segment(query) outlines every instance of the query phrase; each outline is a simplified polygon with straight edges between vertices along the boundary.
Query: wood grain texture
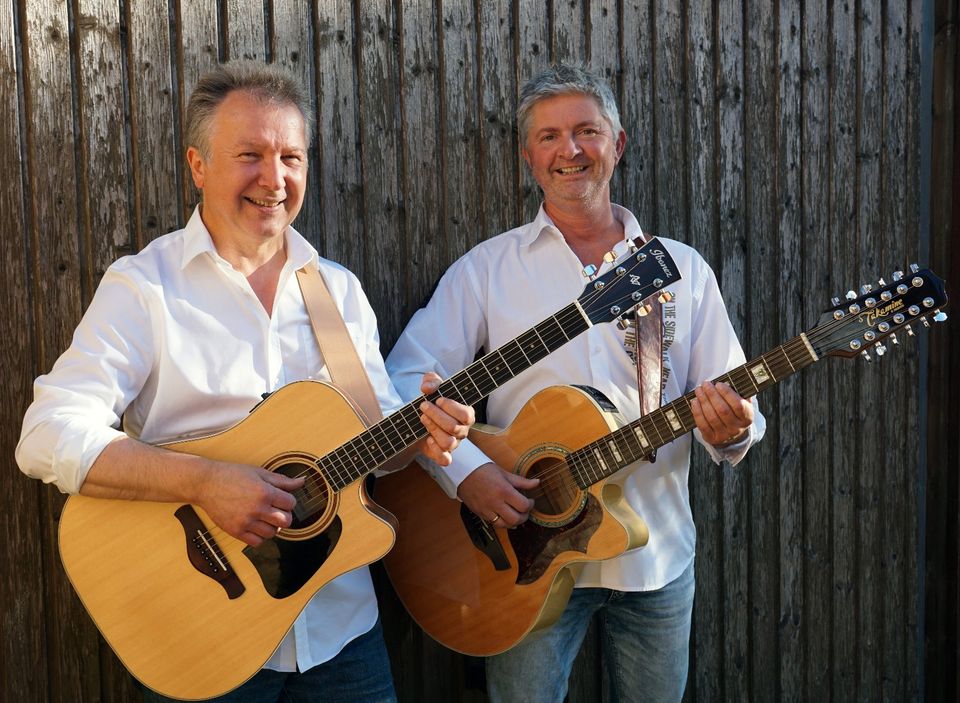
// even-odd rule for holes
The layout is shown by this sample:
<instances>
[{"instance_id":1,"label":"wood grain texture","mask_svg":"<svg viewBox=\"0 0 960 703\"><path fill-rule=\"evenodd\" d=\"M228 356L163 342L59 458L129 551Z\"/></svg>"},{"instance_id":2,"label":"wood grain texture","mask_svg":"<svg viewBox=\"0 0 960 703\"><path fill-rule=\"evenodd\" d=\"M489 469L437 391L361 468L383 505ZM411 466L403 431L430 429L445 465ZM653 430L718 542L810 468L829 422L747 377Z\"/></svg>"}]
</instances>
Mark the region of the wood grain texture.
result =
<instances>
[{"instance_id":1,"label":"wood grain texture","mask_svg":"<svg viewBox=\"0 0 960 703\"><path fill-rule=\"evenodd\" d=\"M63 497L18 475L11 460L33 377L49 368L65 346L106 265L184 223L198 199L184 163L183 122L186 99L201 74L221 59L249 56L278 62L305 84L314 102L316 123L305 206L296 225L320 251L358 274L378 316L385 353L446 266L474 244L533 218L542 197L521 159L514 115L521 83L552 60L578 61L602 71L614 88L629 140L611 190L648 231L688 242L712 265L748 357L810 326L830 300L916 260L951 280L960 269L952 234L960 225L957 197L957 7L951 0L681 4L636 0L575 2L394 0L143 2L13 0L0 7L0 104L10 118L0 128L0 156L9 176L0 187L0 292L9 302L2 324L8 402L0 435L7 470L0 482L10 507L0 554L13 567L0 574L0 699L135 701L136 689L78 604L57 560L56 529ZM694 451L689 488L698 529L697 589L687 700L954 700L958 678L957 504L960 424L956 319L902 341L874 365L829 360L760 399L769 434L740 467L718 469L700 449ZM442 649L419 630L386 593L381 602L401 701L484 700L480 662ZM575 664L570 701L607 700L601 632L594 622Z\"/></svg>"}]
</instances>

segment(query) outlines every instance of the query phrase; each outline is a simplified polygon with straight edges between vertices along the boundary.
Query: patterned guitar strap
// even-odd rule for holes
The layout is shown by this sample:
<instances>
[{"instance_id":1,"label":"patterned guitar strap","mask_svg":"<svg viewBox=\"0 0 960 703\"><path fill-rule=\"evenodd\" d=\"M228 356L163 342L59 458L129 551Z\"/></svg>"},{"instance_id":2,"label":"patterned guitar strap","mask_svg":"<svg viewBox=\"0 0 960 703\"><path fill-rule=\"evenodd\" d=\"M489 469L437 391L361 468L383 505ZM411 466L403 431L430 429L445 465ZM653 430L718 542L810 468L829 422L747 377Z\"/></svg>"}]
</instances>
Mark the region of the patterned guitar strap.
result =
<instances>
[{"instance_id":1,"label":"patterned guitar strap","mask_svg":"<svg viewBox=\"0 0 960 703\"><path fill-rule=\"evenodd\" d=\"M663 313L658 294L645 301L635 309L631 326L627 331L625 345L629 354L637 367L638 387L641 415L646 415L661 407L662 381ZM652 464L656 458L656 449L654 448L646 459ZM645 243L650 239L641 232L641 237ZM647 313L647 304L650 309Z\"/></svg>"}]
</instances>

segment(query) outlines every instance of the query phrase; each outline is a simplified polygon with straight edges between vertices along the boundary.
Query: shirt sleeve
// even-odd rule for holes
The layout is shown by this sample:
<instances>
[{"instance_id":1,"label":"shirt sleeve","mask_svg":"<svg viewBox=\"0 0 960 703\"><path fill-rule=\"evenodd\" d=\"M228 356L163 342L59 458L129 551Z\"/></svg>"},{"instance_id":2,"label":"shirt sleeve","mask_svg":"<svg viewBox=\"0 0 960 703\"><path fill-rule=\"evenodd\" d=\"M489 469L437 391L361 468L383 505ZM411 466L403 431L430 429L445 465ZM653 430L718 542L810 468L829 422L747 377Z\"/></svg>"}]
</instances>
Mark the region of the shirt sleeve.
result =
<instances>
[{"instance_id":1,"label":"shirt sleeve","mask_svg":"<svg viewBox=\"0 0 960 703\"><path fill-rule=\"evenodd\" d=\"M25 415L15 457L22 471L29 476L55 485L64 493L78 493L88 471L107 444L124 435L120 428L122 414L142 388L153 364L153 345L149 311L142 292L128 277L110 268L105 275L75 332L70 346L55 363L50 372L37 378L34 384L34 398Z\"/></svg>"},{"instance_id":2,"label":"shirt sleeve","mask_svg":"<svg viewBox=\"0 0 960 703\"><path fill-rule=\"evenodd\" d=\"M468 255L454 263L442 277L428 304L415 313L386 360L386 368L402 399L408 401L418 397L421 377L425 372L434 371L445 380L472 363L479 349L487 347L485 306L481 279ZM473 470L490 461L470 440L464 440L453 454L451 466L441 467L422 456L418 461L453 499L456 495L458 486Z\"/></svg>"},{"instance_id":3,"label":"shirt sleeve","mask_svg":"<svg viewBox=\"0 0 960 703\"><path fill-rule=\"evenodd\" d=\"M746 362L742 348L730 321L713 271L698 254L695 258L695 270L690 273L697 278L693 287L695 303L692 312L690 350L690 365L687 376L688 382L684 392L689 392L701 383L716 378ZM697 429L693 431L694 436L704 447L715 462L727 461L732 465L739 464L751 446L762 438L766 425L755 396L751 400L754 407L754 421L748 430L747 436L738 443L719 449L705 442Z\"/></svg>"}]
</instances>

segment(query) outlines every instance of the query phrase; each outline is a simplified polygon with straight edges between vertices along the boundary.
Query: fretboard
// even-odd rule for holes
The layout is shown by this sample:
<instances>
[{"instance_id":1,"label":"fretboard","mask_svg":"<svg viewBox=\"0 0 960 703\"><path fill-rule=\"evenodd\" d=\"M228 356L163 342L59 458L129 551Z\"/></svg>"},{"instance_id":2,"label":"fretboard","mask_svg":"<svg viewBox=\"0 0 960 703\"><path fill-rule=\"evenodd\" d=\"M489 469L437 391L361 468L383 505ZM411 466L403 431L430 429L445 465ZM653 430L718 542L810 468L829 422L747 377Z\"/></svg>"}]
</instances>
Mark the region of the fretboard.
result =
<instances>
[{"instance_id":1,"label":"fretboard","mask_svg":"<svg viewBox=\"0 0 960 703\"><path fill-rule=\"evenodd\" d=\"M578 304L571 303L556 314L469 365L463 370L441 383L436 391L429 395L417 398L328 454L316 460L317 466L332 486L339 490L369 473L426 436L428 432L421 422L419 408L424 400L434 401L441 397L449 398L467 405L474 405L502 385L587 329L590 323Z\"/></svg>"},{"instance_id":2,"label":"fretboard","mask_svg":"<svg viewBox=\"0 0 960 703\"><path fill-rule=\"evenodd\" d=\"M693 430L696 424L690 407L695 395L692 391L680 398L569 454L566 459L575 480L581 488L586 488L634 462L649 456L652 451ZM771 351L719 377L713 381L728 383L741 397L749 398L816 361L818 357L803 334Z\"/></svg>"}]
</instances>

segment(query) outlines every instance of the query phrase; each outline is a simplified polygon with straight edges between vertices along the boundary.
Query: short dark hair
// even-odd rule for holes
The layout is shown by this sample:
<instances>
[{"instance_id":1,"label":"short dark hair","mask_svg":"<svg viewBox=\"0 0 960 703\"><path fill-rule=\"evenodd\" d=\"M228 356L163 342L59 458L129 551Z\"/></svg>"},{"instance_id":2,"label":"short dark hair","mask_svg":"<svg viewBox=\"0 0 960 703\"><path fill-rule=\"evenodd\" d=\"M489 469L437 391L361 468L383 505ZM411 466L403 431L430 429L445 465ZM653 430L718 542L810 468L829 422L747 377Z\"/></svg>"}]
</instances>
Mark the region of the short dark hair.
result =
<instances>
[{"instance_id":1,"label":"short dark hair","mask_svg":"<svg viewBox=\"0 0 960 703\"><path fill-rule=\"evenodd\" d=\"M243 91L266 104L292 105L298 109L304 119L306 142L309 147L312 130L312 105L302 86L285 71L278 66L254 61L236 61L222 64L200 77L192 92L187 105L185 131L186 147L196 147L204 157L209 158L210 126L214 113L230 92Z\"/></svg>"},{"instance_id":2,"label":"short dark hair","mask_svg":"<svg viewBox=\"0 0 960 703\"><path fill-rule=\"evenodd\" d=\"M531 110L538 101L551 97L575 94L586 95L596 100L602 116L610 123L615 135L622 131L616 100L610 87L602 77L579 65L557 63L540 72L527 81L521 88L517 113L517 121L521 144L526 142Z\"/></svg>"}]
</instances>

